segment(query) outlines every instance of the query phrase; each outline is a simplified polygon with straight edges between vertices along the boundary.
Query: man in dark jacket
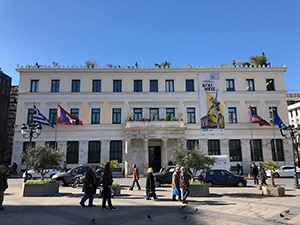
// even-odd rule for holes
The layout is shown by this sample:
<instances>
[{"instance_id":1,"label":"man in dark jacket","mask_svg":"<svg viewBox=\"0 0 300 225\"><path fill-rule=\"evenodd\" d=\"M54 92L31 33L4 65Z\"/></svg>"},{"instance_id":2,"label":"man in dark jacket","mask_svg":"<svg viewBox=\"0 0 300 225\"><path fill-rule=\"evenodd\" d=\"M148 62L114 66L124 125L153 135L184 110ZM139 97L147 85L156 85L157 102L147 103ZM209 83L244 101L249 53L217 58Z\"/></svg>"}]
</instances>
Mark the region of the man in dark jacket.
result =
<instances>
[{"instance_id":1,"label":"man in dark jacket","mask_svg":"<svg viewBox=\"0 0 300 225\"><path fill-rule=\"evenodd\" d=\"M132 186L128 189L132 191L136 182L138 189L139 190L141 190L141 188L138 181L139 179L139 172L136 166L136 164L132 164L134 165L132 166L134 170L133 173L133 181Z\"/></svg>"},{"instance_id":2,"label":"man in dark jacket","mask_svg":"<svg viewBox=\"0 0 300 225\"><path fill-rule=\"evenodd\" d=\"M266 173L265 172L264 168L263 168L260 166L258 166L258 172L259 170L258 175L258 177L260 181L259 191L260 190L261 190L263 185L267 185L266 181L267 177Z\"/></svg>"},{"instance_id":3,"label":"man in dark jacket","mask_svg":"<svg viewBox=\"0 0 300 225\"><path fill-rule=\"evenodd\" d=\"M258 179L257 178L258 174L258 170L255 164L253 162L251 165L250 173L253 177L254 183L256 185L258 185Z\"/></svg>"},{"instance_id":4,"label":"man in dark jacket","mask_svg":"<svg viewBox=\"0 0 300 225\"><path fill-rule=\"evenodd\" d=\"M188 198L189 193L190 193L188 188L189 188L190 185L189 184L188 176L186 172L185 173L185 168L183 167L181 167L180 182L180 186L182 189L182 195L183 195L182 199L182 203L187 204L189 203L186 200L187 196Z\"/></svg>"},{"instance_id":5,"label":"man in dark jacket","mask_svg":"<svg viewBox=\"0 0 300 225\"><path fill-rule=\"evenodd\" d=\"M5 175L6 167L4 166L0 166L0 210L4 210L4 208L2 206L3 201L4 197L4 192L8 187L6 173Z\"/></svg>"},{"instance_id":6,"label":"man in dark jacket","mask_svg":"<svg viewBox=\"0 0 300 225\"><path fill-rule=\"evenodd\" d=\"M181 201L181 197L180 184L180 176L179 167L176 167L176 168L173 174L172 179L172 201L177 201L176 199L176 195L174 195L174 191L175 187L177 188L179 196L178 194L178 200Z\"/></svg>"},{"instance_id":7,"label":"man in dark jacket","mask_svg":"<svg viewBox=\"0 0 300 225\"><path fill-rule=\"evenodd\" d=\"M109 209L112 211L116 211L117 209L116 207L112 206L111 199L111 187L113 182L112 173L112 166L110 162L109 162L105 165L105 169L103 177L103 189L104 194L102 204L102 210L106 211L108 210L106 207L106 200L108 203Z\"/></svg>"},{"instance_id":8,"label":"man in dark jacket","mask_svg":"<svg viewBox=\"0 0 300 225\"><path fill-rule=\"evenodd\" d=\"M150 197L154 197L155 200L159 198L156 197L155 189L155 185L153 173L153 169L150 167L148 170L148 172L146 182L146 200L150 200Z\"/></svg>"},{"instance_id":9,"label":"man in dark jacket","mask_svg":"<svg viewBox=\"0 0 300 225\"><path fill-rule=\"evenodd\" d=\"M79 204L83 207L86 207L85 204L84 204L87 199L89 199L89 207L95 207L95 205L93 205L93 197L96 192L97 186L97 182L95 174L96 165L92 165L88 171L86 172L84 184L83 189L83 191L85 194L81 200Z\"/></svg>"}]
</instances>

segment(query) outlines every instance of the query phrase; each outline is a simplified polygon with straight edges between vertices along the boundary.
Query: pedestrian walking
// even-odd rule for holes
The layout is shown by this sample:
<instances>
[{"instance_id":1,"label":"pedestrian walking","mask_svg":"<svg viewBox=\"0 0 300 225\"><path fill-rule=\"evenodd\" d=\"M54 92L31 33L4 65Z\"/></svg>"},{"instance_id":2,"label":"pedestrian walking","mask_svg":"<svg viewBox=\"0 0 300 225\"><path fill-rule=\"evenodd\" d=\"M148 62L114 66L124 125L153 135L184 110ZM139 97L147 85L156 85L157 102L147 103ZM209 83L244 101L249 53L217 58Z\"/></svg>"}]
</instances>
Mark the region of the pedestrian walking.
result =
<instances>
[{"instance_id":1,"label":"pedestrian walking","mask_svg":"<svg viewBox=\"0 0 300 225\"><path fill-rule=\"evenodd\" d=\"M178 193L178 201L181 201L181 197L180 184L180 174L179 167L176 167L176 168L173 174L172 179L172 201L177 201L176 198L176 189Z\"/></svg>"},{"instance_id":2,"label":"pedestrian walking","mask_svg":"<svg viewBox=\"0 0 300 225\"><path fill-rule=\"evenodd\" d=\"M153 169L150 167L148 170L148 172L146 182L146 200L151 200L150 197L153 197L155 200L158 199L155 192L155 185L153 173Z\"/></svg>"},{"instance_id":3,"label":"pedestrian walking","mask_svg":"<svg viewBox=\"0 0 300 225\"><path fill-rule=\"evenodd\" d=\"M7 179L5 172L6 172L6 167L4 166L0 166L0 210L4 210L4 207L2 207L3 202L4 198L4 193L7 188L8 188Z\"/></svg>"},{"instance_id":4,"label":"pedestrian walking","mask_svg":"<svg viewBox=\"0 0 300 225\"><path fill-rule=\"evenodd\" d=\"M184 167L181 167L180 180L180 187L182 190L182 203L184 204L188 204L188 201L187 203L186 199L188 196L190 192L189 189L189 183L188 176L186 172Z\"/></svg>"},{"instance_id":5,"label":"pedestrian walking","mask_svg":"<svg viewBox=\"0 0 300 225\"><path fill-rule=\"evenodd\" d=\"M241 168L239 163L236 164L237 170L237 175L241 174L240 173Z\"/></svg>"},{"instance_id":6,"label":"pedestrian walking","mask_svg":"<svg viewBox=\"0 0 300 225\"><path fill-rule=\"evenodd\" d=\"M83 207L86 207L85 204L84 204L87 199L89 199L89 203L88 206L91 207L95 207L95 205L93 203L94 194L96 194L97 184L97 180L95 174L96 165L92 165L86 173L84 182L83 191L85 194L81 200L79 204Z\"/></svg>"},{"instance_id":7,"label":"pedestrian walking","mask_svg":"<svg viewBox=\"0 0 300 225\"><path fill-rule=\"evenodd\" d=\"M67 164L65 160L63 163L63 168L64 172L67 172Z\"/></svg>"},{"instance_id":8,"label":"pedestrian walking","mask_svg":"<svg viewBox=\"0 0 300 225\"><path fill-rule=\"evenodd\" d=\"M138 188L138 190L141 190L141 188L138 181L139 179L139 172L137 166L136 168L136 164L133 164L132 168L134 169L133 174L133 181L132 186L128 189L132 191L134 187L135 184L135 182Z\"/></svg>"},{"instance_id":9,"label":"pedestrian walking","mask_svg":"<svg viewBox=\"0 0 300 225\"><path fill-rule=\"evenodd\" d=\"M107 162L105 166L105 169L103 177L103 189L104 194L102 204L102 210L103 210L107 211L108 209L106 207L106 200L108 203L109 208L111 211L115 211L118 209L112 205L111 200L111 187L113 182L112 171L112 166L110 162Z\"/></svg>"},{"instance_id":10,"label":"pedestrian walking","mask_svg":"<svg viewBox=\"0 0 300 225\"><path fill-rule=\"evenodd\" d=\"M16 175L17 175L17 170L18 166L15 161L14 163L13 161L13 164L11 168L12 168L12 173Z\"/></svg>"},{"instance_id":11,"label":"pedestrian walking","mask_svg":"<svg viewBox=\"0 0 300 225\"><path fill-rule=\"evenodd\" d=\"M254 183L254 185L258 185L259 184L258 181L257 177L258 175L258 171L257 167L253 162L251 165L250 173L253 177Z\"/></svg>"},{"instance_id":12,"label":"pedestrian walking","mask_svg":"<svg viewBox=\"0 0 300 225\"><path fill-rule=\"evenodd\" d=\"M266 173L265 172L264 168L263 168L260 166L258 166L258 177L260 181L259 191L260 190L261 190L263 185L267 185L266 181L267 177Z\"/></svg>"}]
</instances>

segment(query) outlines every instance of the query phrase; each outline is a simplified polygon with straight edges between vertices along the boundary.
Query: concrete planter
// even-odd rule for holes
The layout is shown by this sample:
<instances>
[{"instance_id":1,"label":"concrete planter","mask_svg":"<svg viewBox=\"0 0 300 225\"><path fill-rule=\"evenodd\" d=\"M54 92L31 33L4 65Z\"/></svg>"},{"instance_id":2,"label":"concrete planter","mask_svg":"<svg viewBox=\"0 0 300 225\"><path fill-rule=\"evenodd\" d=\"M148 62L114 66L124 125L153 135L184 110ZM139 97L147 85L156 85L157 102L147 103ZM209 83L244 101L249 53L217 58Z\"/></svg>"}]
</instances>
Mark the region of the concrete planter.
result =
<instances>
[{"instance_id":1,"label":"concrete planter","mask_svg":"<svg viewBox=\"0 0 300 225\"><path fill-rule=\"evenodd\" d=\"M114 192L114 196L120 196L121 194L121 187L112 187L112 188Z\"/></svg>"},{"instance_id":2,"label":"concrete planter","mask_svg":"<svg viewBox=\"0 0 300 225\"><path fill-rule=\"evenodd\" d=\"M59 183L49 183L45 184L23 184L23 195L24 197L31 196L37 196L35 197L42 196L54 196L54 195L59 193Z\"/></svg>"},{"instance_id":3,"label":"concrete planter","mask_svg":"<svg viewBox=\"0 0 300 225\"><path fill-rule=\"evenodd\" d=\"M190 192L189 197L201 197L208 196L209 194L209 185L206 183L203 184L195 185L196 184L190 185L189 190Z\"/></svg>"},{"instance_id":4,"label":"concrete planter","mask_svg":"<svg viewBox=\"0 0 300 225\"><path fill-rule=\"evenodd\" d=\"M283 187L278 188L274 187L274 188L262 186L262 194L266 196L280 197L284 197L285 195L285 188Z\"/></svg>"}]
</instances>

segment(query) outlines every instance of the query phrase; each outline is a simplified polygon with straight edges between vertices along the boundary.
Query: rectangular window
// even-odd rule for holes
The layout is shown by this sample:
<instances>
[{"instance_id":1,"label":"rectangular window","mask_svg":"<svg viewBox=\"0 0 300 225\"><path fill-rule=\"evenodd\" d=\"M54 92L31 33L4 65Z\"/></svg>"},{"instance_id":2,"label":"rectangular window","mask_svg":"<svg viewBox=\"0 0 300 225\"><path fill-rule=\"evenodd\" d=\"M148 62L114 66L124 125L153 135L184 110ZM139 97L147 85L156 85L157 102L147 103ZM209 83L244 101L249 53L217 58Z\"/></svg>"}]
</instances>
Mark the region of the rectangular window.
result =
<instances>
[{"instance_id":1,"label":"rectangular window","mask_svg":"<svg viewBox=\"0 0 300 225\"><path fill-rule=\"evenodd\" d=\"M211 155L220 155L220 141L218 140L208 140L208 154Z\"/></svg>"},{"instance_id":2,"label":"rectangular window","mask_svg":"<svg viewBox=\"0 0 300 225\"><path fill-rule=\"evenodd\" d=\"M93 80L92 92L101 92L101 80Z\"/></svg>"},{"instance_id":3,"label":"rectangular window","mask_svg":"<svg viewBox=\"0 0 300 225\"><path fill-rule=\"evenodd\" d=\"M122 141L111 141L110 144L110 160L118 160L121 164L122 160Z\"/></svg>"},{"instance_id":4,"label":"rectangular window","mask_svg":"<svg viewBox=\"0 0 300 225\"><path fill-rule=\"evenodd\" d=\"M57 148L57 142L53 141L46 141L45 143L47 146L48 144L50 148L55 149Z\"/></svg>"},{"instance_id":5,"label":"rectangular window","mask_svg":"<svg viewBox=\"0 0 300 225\"><path fill-rule=\"evenodd\" d=\"M70 110L70 114L75 117L79 118L79 109L77 108L73 108Z\"/></svg>"},{"instance_id":6,"label":"rectangular window","mask_svg":"<svg viewBox=\"0 0 300 225\"><path fill-rule=\"evenodd\" d=\"M80 92L80 80L72 80L72 87L71 92Z\"/></svg>"},{"instance_id":7,"label":"rectangular window","mask_svg":"<svg viewBox=\"0 0 300 225\"><path fill-rule=\"evenodd\" d=\"M278 157L278 161L285 161L284 152L283 143L282 139L276 139L276 148L275 147L274 143L274 139L272 139L271 142L272 156L272 160L276 162L277 160L277 155ZM276 155L276 150L274 150L277 148L277 153Z\"/></svg>"},{"instance_id":8,"label":"rectangular window","mask_svg":"<svg viewBox=\"0 0 300 225\"><path fill-rule=\"evenodd\" d=\"M236 107L228 107L228 117L229 123L237 123L237 118Z\"/></svg>"},{"instance_id":9,"label":"rectangular window","mask_svg":"<svg viewBox=\"0 0 300 225\"><path fill-rule=\"evenodd\" d=\"M266 79L266 87L267 91L275 91L275 86L274 79Z\"/></svg>"},{"instance_id":10,"label":"rectangular window","mask_svg":"<svg viewBox=\"0 0 300 225\"><path fill-rule=\"evenodd\" d=\"M143 80L134 80L134 92L143 92L142 81Z\"/></svg>"},{"instance_id":11,"label":"rectangular window","mask_svg":"<svg viewBox=\"0 0 300 225\"><path fill-rule=\"evenodd\" d=\"M158 80L150 80L150 92L158 92Z\"/></svg>"},{"instance_id":12,"label":"rectangular window","mask_svg":"<svg viewBox=\"0 0 300 225\"><path fill-rule=\"evenodd\" d=\"M89 141L88 156L88 163L100 163L101 151L101 142L99 141Z\"/></svg>"},{"instance_id":13,"label":"rectangular window","mask_svg":"<svg viewBox=\"0 0 300 225\"><path fill-rule=\"evenodd\" d=\"M192 79L187 79L186 82L186 92L194 92L194 80Z\"/></svg>"},{"instance_id":14,"label":"rectangular window","mask_svg":"<svg viewBox=\"0 0 300 225\"><path fill-rule=\"evenodd\" d=\"M195 108L187 108L187 123L196 123L195 110Z\"/></svg>"},{"instance_id":15,"label":"rectangular window","mask_svg":"<svg viewBox=\"0 0 300 225\"><path fill-rule=\"evenodd\" d=\"M27 124L28 124L32 123L33 119L33 117L34 109L28 109L27 120Z\"/></svg>"},{"instance_id":16,"label":"rectangular window","mask_svg":"<svg viewBox=\"0 0 300 225\"><path fill-rule=\"evenodd\" d=\"M293 111L290 111L290 116L293 117Z\"/></svg>"},{"instance_id":17,"label":"rectangular window","mask_svg":"<svg viewBox=\"0 0 300 225\"><path fill-rule=\"evenodd\" d=\"M51 92L59 92L60 90L60 80L51 80Z\"/></svg>"},{"instance_id":18,"label":"rectangular window","mask_svg":"<svg viewBox=\"0 0 300 225\"><path fill-rule=\"evenodd\" d=\"M263 161L263 156L262 143L261 139L253 139L254 152L255 158L255 160L253 156L252 145L252 140L250 140L250 145L251 157L251 161Z\"/></svg>"},{"instance_id":19,"label":"rectangular window","mask_svg":"<svg viewBox=\"0 0 300 225\"><path fill-rule=\"evenodd\" d=\"M134 111L134 120L141 120L142 118L142 109L140 108L135 108Z\"/></svg>"},{"instance_id":20,"label":"rectangular window","mask_svg":"<svg viewBox=\"0 0 300 225\"><path fill-rule=\"evenodd\" d=\"M166 80L165 83L165 91L168 92L174 92L174 80Z\"/></svg>"},{"instance_id":21,"label":"rectangular window","mask_svg":"<svg viewBox=\"0 0 300 225\"><path fill-rule=\"evenodd\" d=\"M78 155L79 151L79 142L77 141L68 141L67 144L66 162L68 164L76 164L78 163L79 153Z\"/></svg>"},{"instance_id":22,"label":"rectangular window","mask_svg":"<svg viewBox=\"0 0 300 225\"><path fill-rule=\"evenodd\" d=\"M269 107L269 118L270 118L269 122L272 123L273 123L273 116L272 107ZM273 107L274 111L278 114L277 109L277 107Z\"/></svg>"},{"instance_id":23,"label":"rectangular window","mask_svg":"<svg viewBox=\"0 0 300 225\"><path fill-rule=\"evenodd\" d=\"M39 92L39 80L31 80L30 92Z\"/></svg>"},{"instance_id":24,"label":"rectangular window","mask_svg":"<svg viewBox=\"0 0 300 225\"><path fill-rule=\"evenodd\" d=\"M149 115L150 113L150 121L154 121L159 119L159 109L157 108L150 108L149 113L150 111Z\"/></svg>"},{"instance_id":25,"label":"rectangular window","mask_svg":"<svg viewBox=\"0 0 300 225\"><path fill-rule=\"evenodd\" d=\"M113 119L112 123L115 124L121 124L121 108L114 108L113 111Z\"/></svg>"},{"instance_id":26,"label":"rectangular window","mask_svg":"<svg viewBox=\"0 0 300 225\"><path fill-rule=\"evenodd\" d=\"M198 145L198 140L187 140L187 149L192 150L194 150L196 145Z\"/></svg>"},{"instance_id":27,"label":"rectangular window","mask_svg":"<svg viewBox=\"0 0 300 225\"><path fill-rule=\"evenodd\" d=\"M49 109L49 120L52 124L56 124L57 122L57 109Z\"/></svg>"},{"instance_id":28,"label":"rectangular window","mask_svg":"<svg viewBox=\"0 0 300 225\"><path fill-rule=\"evenodd\" d=\"M113 80L113 92L122 92L122 80Z\"/></svg>"},{"instance_id":29,"label":"rectangular window","mask_svg":"<svg viewBox=\"0 0 300 225\"><path fill-rule=\"evenodd\" d=\"M229 147L230 157L230 161L242 161L242 156L241 145L241 141L239 140L229 140Z\"/></svg>"},{"instance_id":30,"label":"rectangular window","mask_svg":"<svg viewBox=\"0 0 300 225\"><path fill-rule=\"evenodd\" d=\"M91 120L91 124L100 124L100 108L93 108L92 111Z\"/></svg>"},{"instance_id":31,"label":"rectangular window","mask_svg":"<svg viewBox=\"0 0 300 225\"><path fill-rule=\"evenodd\" d=\"M171 119L175 118L175 109L173 108L167 108L166 111L166 120L173 120Z\"/></svg>"},{"instance_id":32,"label":"rectangular window","mask_svg":"<svg viewBox=\"0 0 300 225\"><path fill-rule=\"evenodd\" d=\"M254 80L255 79L246 79L246 91L255 91Z\"/></svg>"},{"instance_id":33,"label":"rectangular window","mask_svg":"<svg viewBox=\"0 0 300 225\"><path fill-rule=\"evenodd\" d=\"M234 79L226 79L226 90L229 91L235 91Z\"/></svg>"}]
</instances>

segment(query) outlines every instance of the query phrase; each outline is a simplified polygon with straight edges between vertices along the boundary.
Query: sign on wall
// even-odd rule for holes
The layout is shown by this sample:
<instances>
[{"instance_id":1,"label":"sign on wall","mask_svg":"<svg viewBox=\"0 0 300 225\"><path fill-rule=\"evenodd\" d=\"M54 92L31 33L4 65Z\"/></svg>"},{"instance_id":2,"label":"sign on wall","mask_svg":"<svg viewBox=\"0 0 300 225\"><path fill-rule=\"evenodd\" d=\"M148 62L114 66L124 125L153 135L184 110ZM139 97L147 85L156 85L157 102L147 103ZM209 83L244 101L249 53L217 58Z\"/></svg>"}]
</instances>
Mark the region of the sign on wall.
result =
<instances>
[{"instance_id":1,"label":"sign on wall","mask_svg":"<svg viewBox=\"0 0 300 225\"><path fill-rule=\"evenodd\" d=\"M222 95L222 89L220 75L219 73L211 73L209 74L199 74L200 100L200 104L201 126L203 134L208 134L223 133L225 128L224 117L224 109Z\"/></svg>"}]
</instances>

